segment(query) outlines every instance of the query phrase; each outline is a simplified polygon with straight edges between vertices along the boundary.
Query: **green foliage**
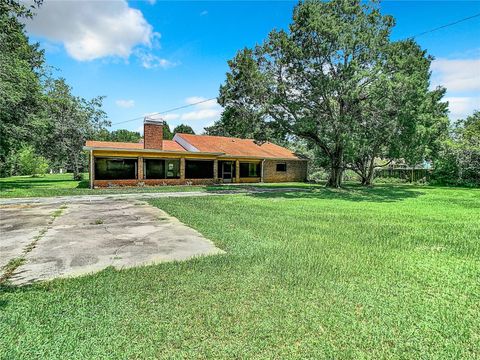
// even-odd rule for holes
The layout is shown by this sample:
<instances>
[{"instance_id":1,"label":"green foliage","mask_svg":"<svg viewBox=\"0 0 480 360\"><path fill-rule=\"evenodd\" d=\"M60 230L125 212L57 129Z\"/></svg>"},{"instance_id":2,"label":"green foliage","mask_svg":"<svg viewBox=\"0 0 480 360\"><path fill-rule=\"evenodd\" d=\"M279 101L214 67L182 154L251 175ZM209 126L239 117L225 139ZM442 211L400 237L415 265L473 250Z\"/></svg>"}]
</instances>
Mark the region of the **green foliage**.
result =
<instances>
[{"instance_id":1,"label":"green foliage","mask_svg":"<svg viewBox=\"0 0 480 360\"><path fill-rule=\"evenodd\" d=\"M463 120L458 121L452 128L450 138L444 142L438 157L434 163L434 169L433 176L434 182L449 185L456 185L480 187L480 111L475 111L472 115Z\"/></svg>"},{"instance_id":2,"label":"green foliage","mask_svg":"<svg viewBox=\"0 0 480 360\"><path fill-rule=\"evenodd\" d=\"M21 175L30 175L34 176L45 175L49 167L48 161L44 157L36 155L34 148L31 146L26 146L19 151L18 156L18 162L20 169Z\"/></svg>"},{"instance_id":3,"label":"green foliage","mask_svg":"<svg viewBox=\"0 0 480 360\"><path fill-rule=\"evenodd\" d=\"M163 133L163 139L166 140L172 140L174 135L171 130L167 122L164 122Z\"/></svg>"},{"instance_id":4,"label":"green foliage","mask_svg":"<svg viewBox=\"0 0 480 360\"><path fill-rule=\"evenodd\" d=\"M30 44L24 28L25 19L33 16L35 8L42 3L38 0L33 1L30 6L23 2L9 0L0 2L0 68L0 161L0 176L8 176L16 173L20 167L17 163L20 149L25 146L34 148L33 152L40 154L55 168L69 168L77 175L85 166L85 157L82 150L85 140L92 137L109 123L105 119L105 114L101 108L103 96L88 100L74 96L64 79L54 79L49 76L44 65L44 55L38 44ZM35 171L42 172L46 162L41 162Z\"/></svg>"},{"instance_id":5,"label":"green foliage","mask_svg":"<svg viewBox=\"0 0 480 360\"><path fill-rule=\"evenodd\" d=\"M177 133L191 134L194 135L195 133L193 129L189 125L181 124L177 126L176 126L173 131L173 135L175 135Z\"/></svg>"},{"instance_id":6,"label":"green foliage","mask_svg":"<svg viewBox=\"0 0 480 360\"><path fill-rule=\"evenodd\" d=\"M142 137L139 132L122 129L111 131L104 129L99 130L92 139L101 141L124 142L138 143Z\"/></svg>"},{"instance_id":7,"label":"green foliage","mask_svg":"<svg viewBox=\"0 0 480 360\"><path fill-rule=\"evenodd\" d=\"M43 132L36 144L36 148L53 162L64 166L72 170L75 178L85 168L87 159L83 151L83 147L87 139L94 138L96 134L110 124L106 119L106 114L102 108L103 97L98 97L88 100L73 95L70 86L61 78L59 79L48 79L45 83L45 92L42 112L39 116Z\"/></svg>"},{"instance_id":8,"label":"green foliage","mask_svg":"<svg viewBox=\"0 0 480 360\"><path fill-rule=\"evenodd\" d=\"M219 102L226 108L221 120L208 129L209 133L252 135L257 139L264 140L270 137L288 139L293 136L302 139L317 149L321 163L326 161L330 172L328 186L340 187L345 169L354 169L369 182L373 173L371 169L377 156L423 157L429 145L436 136L437 122L444 123L446 105L439 103L444 90L438 89L435 95L429 93L429 68L431 59L413 40L392 42L389 36L395 20L380 13L378 3L345 0L319 1L311 0L297 4L289 31L272 31L264 42L252 49L244 48L228 63L230 69L220 90Z\"/></svg>"},{"instance_id":9,"label":"green foliage","mask_svg":"<svg viewBox=\"0 0 480 360\"><path fill-rule=\"evenodd\" d=\"M44 55L37 44L30 44L24 30L24 18L32 16L32 9L21 3L14 1L0 1L0 8L0 65L0 176L7 176L14 169L8 161L14 157L13 153L19 150L25 142L29 142L36 133L32 131L31 120L32 116L38 111L41 95L40 77L43 72ZM38 0L32 4L38 5Z\"/></svg>"}]
</instances>

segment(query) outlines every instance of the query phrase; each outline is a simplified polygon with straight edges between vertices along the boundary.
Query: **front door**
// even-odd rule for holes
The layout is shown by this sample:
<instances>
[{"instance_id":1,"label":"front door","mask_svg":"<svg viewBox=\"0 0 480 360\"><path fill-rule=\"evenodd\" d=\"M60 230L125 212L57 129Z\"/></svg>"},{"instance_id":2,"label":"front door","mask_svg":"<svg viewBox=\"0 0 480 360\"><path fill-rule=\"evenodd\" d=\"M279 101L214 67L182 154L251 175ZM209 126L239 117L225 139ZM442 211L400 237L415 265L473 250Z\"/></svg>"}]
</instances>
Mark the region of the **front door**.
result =
<instances>
[{"instance_id":1,"label":"front door","mask_svg":"<svg viewBox=\"0 0 480 360\"><path fill-rule=\"evenodd\" d=\"M226 183L232 182L233 174L233 162L225 161L222 166L223 166L222 172L223 174L223 182L228 182Z\"/></svg>"}]
</instances>

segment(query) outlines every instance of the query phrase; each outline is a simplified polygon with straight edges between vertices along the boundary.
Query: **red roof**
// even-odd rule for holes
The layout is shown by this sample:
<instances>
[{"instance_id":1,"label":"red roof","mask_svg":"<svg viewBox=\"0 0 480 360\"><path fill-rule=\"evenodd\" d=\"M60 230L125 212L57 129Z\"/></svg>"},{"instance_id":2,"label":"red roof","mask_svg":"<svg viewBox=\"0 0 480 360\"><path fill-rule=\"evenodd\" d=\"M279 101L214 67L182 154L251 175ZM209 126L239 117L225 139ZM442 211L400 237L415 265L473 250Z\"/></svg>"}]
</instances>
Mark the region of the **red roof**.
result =
<instances>
[{"instance_id":1,"label":"red roof","mask_svg":"<svg viewBox=\"0 0 480 360\"><path fill-rule=\"evenodd\" d=\"M201 135L181 134L177 133L176 135L182 138L201 152L218 152L233 156L271 158L284 158L299 159L292 151L280 146L269 142L262 143L257 143L251 139L244 139L228 137Z\"/></svg>"},{"instance_id":2,"label":"red roof","mask_svg":"<svg viewBox=\"0 0 480 360\"><path fill-rule=\"evenodd\" d=\"M179 137L187 143L194 147L193 151L213 153L222 153L226 155L244 157L267 158L296 159L300 159L293 152L285 148L269 142L261 143L257 143L251 139L243 139L228 137L201 135L181 134L177 133L176 136ZM86 147L99 148L104 148L132 150L143 150L144 146L143 142L139 143L111 142L101 141L86 141ZM174 140L163 140L163 151L176 151L187 152L187 150ZM190 150L187 145L183 144Z\"/></svg>"},{"instance_id":3,"label":"red roof","mask_svg":"<svg viewBox=\"0 0 480 360\"><path fill-rule=\"evenodd\" d=\"M86 140L86 146L89 147L107 148L118 149L143 150L144 146L143 142L141 143L112 142L102 141L96 141ZM185 152L186 151L181 145L176 142L172 140L163 140L163 151L181 151Z\"/></svg>"}]
</instances>

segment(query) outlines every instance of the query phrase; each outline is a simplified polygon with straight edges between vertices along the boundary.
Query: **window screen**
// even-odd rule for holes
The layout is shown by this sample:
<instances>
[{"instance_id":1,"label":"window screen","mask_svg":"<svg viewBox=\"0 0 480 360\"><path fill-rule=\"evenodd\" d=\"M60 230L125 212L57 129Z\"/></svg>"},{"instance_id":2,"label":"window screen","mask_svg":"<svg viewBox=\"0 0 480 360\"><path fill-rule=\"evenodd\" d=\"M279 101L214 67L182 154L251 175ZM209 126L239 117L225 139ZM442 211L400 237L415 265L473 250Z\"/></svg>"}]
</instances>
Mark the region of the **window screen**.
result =
<instances>
[{"instance_id":1,"label":"window screen","mask_svg":"<svg viewBox=\"0 0 480 360\"><path fill-rule=\"evenodd\" d=\"M166 178L180 178L180 160L165 160L165 164Z\"/></svg>"},{"instance_id":2,"label":"window screen","mask_svg":"<svg viewBox=\"0 0 480 360\"><path fill-rule=\"evenodd\" d=\"M137 159L124 159L102 158L95 158L95 179L102 180L120 180L137 179Z\"/></svg>"},{"instance_id":3,"label":"window screen","mask_svg":"<svg viewBox=\"0 0 480 360\"><path fill-rule=\"evenodd\" d=\"M287 167L286 163L277 163L276 166L276 171L279 172L285 172L287 171Z\"/></svg>"},{"instance_id":4,"label":"window screen","mask_svg":"<svg viewBox=\"0 0 480 360\"><path fill-rule=\"evenodd\" d=\"M180 178L180 160L175 160L153 159L144 159L145 169L144 173L146 179L159 179Z\"/></svg>"},{"instance_id":5,"label":"window screen","mask_svg":"<svg viewBox=\"0 0 480 360\"><path fill-rule=\"evenodd\" d=\"M240 177L260 177L261 175L261 164L259 163L240 163Z\"/></svg>"},{"instance_id":6,"label":"window screen","mask_svg":"<svg viewBox=\"0 0 480 360\"><path fill-rule=\"evenodd\" d=\"M213 167L214 161L186 160L185 163L185 177L188 179L198 179L213 178Z\"/></svg>"}]
</instances>

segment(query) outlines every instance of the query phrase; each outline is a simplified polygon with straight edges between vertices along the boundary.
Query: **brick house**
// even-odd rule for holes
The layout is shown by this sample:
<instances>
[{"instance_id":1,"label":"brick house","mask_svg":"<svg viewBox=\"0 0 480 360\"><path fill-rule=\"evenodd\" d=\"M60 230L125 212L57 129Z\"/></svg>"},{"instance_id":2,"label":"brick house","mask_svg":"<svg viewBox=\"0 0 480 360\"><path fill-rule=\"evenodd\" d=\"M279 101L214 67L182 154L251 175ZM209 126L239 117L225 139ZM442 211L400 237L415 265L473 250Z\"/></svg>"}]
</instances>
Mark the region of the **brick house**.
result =
<instances>
[{"instance_id":1,"label":"brick house","mask_svg":"<svg viewBox=\"0 0 480 360\"><path fill-rule=\"evenodd\" d=\"M83 149L89 152L90 187L160 185L193 184L274 182L297 182L306 180L307 172L307 160L296 155L288 149L269 142L261 144L249 139L241 139L228 137L182 134L177 133L172 140L163 140L163 122L144 119L144 141L139 143L106 142L100 141L87 141Z\"/></svg>"}]
</instances>

